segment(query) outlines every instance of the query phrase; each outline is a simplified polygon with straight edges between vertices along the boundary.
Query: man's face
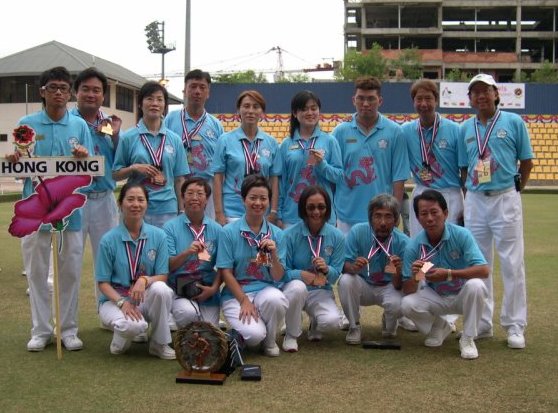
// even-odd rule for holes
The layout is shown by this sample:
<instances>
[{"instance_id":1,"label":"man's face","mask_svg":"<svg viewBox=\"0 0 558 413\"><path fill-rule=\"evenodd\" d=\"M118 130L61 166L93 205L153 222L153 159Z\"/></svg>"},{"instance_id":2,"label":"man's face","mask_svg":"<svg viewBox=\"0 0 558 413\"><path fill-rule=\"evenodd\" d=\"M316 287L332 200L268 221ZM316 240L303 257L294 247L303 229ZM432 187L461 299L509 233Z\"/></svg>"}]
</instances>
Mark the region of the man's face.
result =
<instances>
[{"instance_id":1,"label":"man's face","mask_svg":"<svg viewBox=\"0 0 558 413\"><path fill-rule=\"evenodd\" d=\"M382 98L379 94L377 90L369 90L357 89L353 98L353 103L355 107L359 117L366 119L375 119L377 115L378 110L382 103Z\"/></svg>"},{"instance_id":2,"label":"man's face","mask_svg":"<svg viewBox=\"0 0 558 413\"><path fill-rule=\"evenodd\" d=\"M82 111L93 110L98 111L104 101L103 84L97 77L93 77L81 82L76 92L77 104L79 110Z\"/></svg>"},{"instance_id":3,"label":"man's face","mask_svg":"<svg viewBox=\"0 0 558 413\"><path fill-rule=\"evenodd\" d=\"M442 233L444 229L446 220L448 215L448 211L443 211L438 202L434 201L420 199L418 203L418 221L424 229L429 237L438 235Z\"/></svg>"},{"instance_id":4,"label":"man's face","mask_svg":"<svg viewBox=\"0 0 558 413\"><path fill-rule=\"evenodd\" d=\"M473 108L479 111L493 110L496 106L496 101L499 96L497 89L490 85L480 82L474 83L469 92L470 103Z\"/></svg>"},{"instance_id":5,"label":"man's face","mask_svg":"<svg viewBox=\"0 0 558 413\"><path fill-rule=\"evenodd\" d=\"M372 228L376 236L383 239L388 237L391 233L393 229L397 222L397 220L393 213L391 209L387 208L375 208L372 214L371 221Z\"/></svg>"},{"instance_id":6,"label":"man's face","mask_svg":"<svg viewBox=\"0 0 558 413\"><path fill-rule=\"evenodd\" d=\"M419 88L413 100L414 108L419 117L432 117L435 113L436 108L437 104L436 98L432 92L421 88Z\"/></svg>"},{"instance_id":7,"label":"man's face","mask_svg":"<svg viewBox=\"0 0 558 413\"><path fill-rule=\"evenodd\" d=\"M205 103L209 97L209 92L210 88L208 82L204 79L190 79L185 83L184 95L187 105L191 105L201 107L205 106Z\"/></svg>"},{"instance_id":8,"label":"man's face","mask_svg":"<svg viewBox=\"0 0 558 413\"><path fill-rule=\"evenodd\" d=\"M41 87L40 92L40 96L45 99L45 108L65 108L71 97L71 86L68 82L61 80L49 80L45 85Z\"/></svg>"}]
</instances>

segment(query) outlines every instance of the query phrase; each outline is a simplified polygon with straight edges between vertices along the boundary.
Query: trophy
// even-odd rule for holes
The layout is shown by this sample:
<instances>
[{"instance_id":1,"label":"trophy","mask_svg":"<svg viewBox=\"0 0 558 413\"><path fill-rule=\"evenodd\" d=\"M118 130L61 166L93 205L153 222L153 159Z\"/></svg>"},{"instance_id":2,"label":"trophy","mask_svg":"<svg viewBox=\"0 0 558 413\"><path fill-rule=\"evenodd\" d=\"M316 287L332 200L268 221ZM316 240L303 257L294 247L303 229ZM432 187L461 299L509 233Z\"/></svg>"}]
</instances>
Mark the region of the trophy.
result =
<instances>
[{"instance_id":1,"label":"trophy","mask_svg":"<svg viewBox=\"0 0 558 413\"><path fill-rule=\"evenodd\" d=\"M177 360L183 369L176 375L176 383L217 384L222 385L226 378L226 374L218 372L226 361L229 349L228 341L226 335L218 327L214 326L210 323L202 321L196 321L177 331L173 341Z\"/></svg>"}]
</instances>

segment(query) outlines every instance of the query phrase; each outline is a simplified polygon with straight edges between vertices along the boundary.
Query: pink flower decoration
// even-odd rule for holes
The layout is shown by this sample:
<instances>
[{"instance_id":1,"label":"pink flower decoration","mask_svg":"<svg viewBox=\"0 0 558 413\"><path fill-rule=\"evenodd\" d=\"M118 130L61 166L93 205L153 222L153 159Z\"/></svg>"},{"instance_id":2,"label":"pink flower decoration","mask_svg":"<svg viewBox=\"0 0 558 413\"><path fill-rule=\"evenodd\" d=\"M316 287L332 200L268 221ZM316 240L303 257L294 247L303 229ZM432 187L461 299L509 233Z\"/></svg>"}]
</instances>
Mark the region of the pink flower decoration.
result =
<instances>
[{"instance_id":1,"label":"pink flower decoration","mask_svg":"<svg viewBox=\"0 0 558 413\"><path fill-rule=\"evenodd\" d=\"M57 230L63 230L65 219L71 215L75 210L81 208L85 203L87 198L85 195L75 192L78 188L85 187L91 184L92 180L92 176L59 176L57 177L43 180L35 189L35 193L24 199L17 202L14 206L14 216L9 228L9 232L12 236L21 237L28 235L38 230L42 224L50 224Z\"/></svg>"}]
</instances>

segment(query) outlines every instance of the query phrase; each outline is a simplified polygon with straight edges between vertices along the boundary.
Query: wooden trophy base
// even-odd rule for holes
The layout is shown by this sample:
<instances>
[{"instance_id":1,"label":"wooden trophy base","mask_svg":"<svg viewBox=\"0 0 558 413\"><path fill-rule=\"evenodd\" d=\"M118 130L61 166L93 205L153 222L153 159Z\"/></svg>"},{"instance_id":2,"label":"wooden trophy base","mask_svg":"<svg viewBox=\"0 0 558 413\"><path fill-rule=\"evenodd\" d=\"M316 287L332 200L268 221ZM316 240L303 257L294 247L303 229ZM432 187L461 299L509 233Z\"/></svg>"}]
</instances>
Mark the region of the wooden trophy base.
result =
<instances>
[{"instance_id":1,"label":"wooden trophy base","mask_svg":"<svg viewBox=\"0 0 558 413\"><path fill-rule=\"evenodd\" d=\"M221 373L199 372L182 370L177 373L176 379L176 383L208 384L213 385L222 385L226 379L226 375Z\"/></svg>"}]
</instances>

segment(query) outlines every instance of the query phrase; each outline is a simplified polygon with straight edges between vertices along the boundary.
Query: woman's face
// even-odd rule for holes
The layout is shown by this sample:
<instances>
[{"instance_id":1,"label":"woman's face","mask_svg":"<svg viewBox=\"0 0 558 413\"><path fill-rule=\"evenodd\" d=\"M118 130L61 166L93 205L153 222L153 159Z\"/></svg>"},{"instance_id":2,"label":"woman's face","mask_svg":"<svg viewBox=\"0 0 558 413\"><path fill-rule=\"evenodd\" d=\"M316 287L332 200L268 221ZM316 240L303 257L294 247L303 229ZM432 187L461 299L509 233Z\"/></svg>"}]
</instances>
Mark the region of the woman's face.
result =
<instances>
[{"instance_id":1,"label":"woman's face","mask_svg":"<svg viewBox=\"0 0 558 413\"><path fill-rule=\"evenodd\" d=\"M126 193L124 197L120 206L124 218L143 218L144 215L147 208L147 200L145 196L144 192L141 188L137 187L131 187Z\"/></svg>"},{"instance_id":2,"label":"woman's face","mask_svg":"<svg viewBox=\"0 0 558 413\"><path fill-rule=\"evenodd\" d=\"M259 121L263 114L263 109L259 103L250 96L246 96L241 100L238 112L240 116L242 125L257 125Z\"/></svg>"},{"instance_id":3,"label":"woman's face","mask_svg":"<svg viewBox=\"0 0 558 413\"><path fill-rule=\"evenodd\" d=\"M306 219L308 225L317 226L321 226L325 223L326 219L327 205L324 197L321 193L317 193L307 198L306 204L305 206L307 218Z\"/></svg>"},{"instance_id":4,"label":"woman's face","mask_svg":"<svg viewBox=\"0 0 558 413\"><path fill-rule=\"evenodd\" d=\"M165 104L165 99L162 91L159 90L143 98L141 105L143 113L143 117L146 119L160 119L164 116Z\"/></svg>"},{"instance_id":5,"label":"woman's face","mask_svg":"<svg viewBox=\"0 0 558 413\"><path fill-rule=\"evenodd\" d=\"M204 212L205 208L207 204L207 198L204 186L195 183L191 183L186 189L183 196L184 206L186 213Z\"/></svg>"},{"instance_id":6,"label":"woman's face","mask_svg":"<svg viewBox=\"0 0 558 413\"><path fill-rule=\"evenodd\" d=\"M244 200L245 211L247 216L256 217L264 217L266 213L270 203L268 190L266 187L252 187L248 192Z\"/></svg>"},{"instance_id":7,"label":"woman's face","mask_svg":"<svg viewBox=\"0 0 558 413\"><path fill-rule=\"evenodd\" d=\"M318 104L312 99L308 100L308 101L303 109L298 109L294 114L296 118L300 124L301 128L314 128L318 124L319 120L320 110Z\"/></svg>"}]
</instances>

